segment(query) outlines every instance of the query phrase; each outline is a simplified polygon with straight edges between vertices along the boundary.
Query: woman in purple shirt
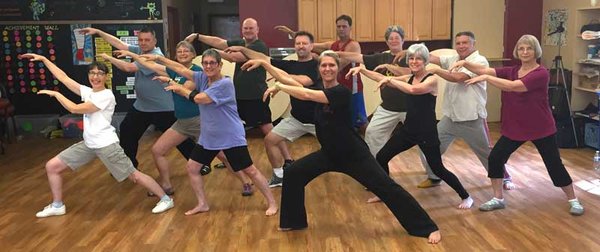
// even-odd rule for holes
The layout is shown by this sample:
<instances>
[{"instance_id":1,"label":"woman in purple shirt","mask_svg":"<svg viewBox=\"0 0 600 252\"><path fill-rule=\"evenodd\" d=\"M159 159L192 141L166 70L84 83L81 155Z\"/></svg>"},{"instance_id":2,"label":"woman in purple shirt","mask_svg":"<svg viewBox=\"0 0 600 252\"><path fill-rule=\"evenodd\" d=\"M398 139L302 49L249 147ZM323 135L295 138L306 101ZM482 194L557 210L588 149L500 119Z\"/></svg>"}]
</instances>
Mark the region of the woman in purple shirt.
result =
<instances>
[{"instance_id":1,"label":"woman in purple shirt","mask_svg":"<svg viewBox=\"0 0 600 252\"><path fill-rule=\"evenodd\" d=\"M466 81L467 85L484 81L502 90L501 123L501 137L492 150L489 157L489 167L488 176L491 180L494 193L494 198L478 207L482 211L490 211L505 208L506 204L503 198L502 183L504 165L512 153L527 141L532 141L542 158L554 185L561 188L568 198L571 215L583 215L584 209L575 196L571 178L562 162L555 137L556 133L555 123L548 103L548 93L549 73L547 69L536 62L543 54L538 40L533 35L523 35L517 42L512 55L521 61L521 65L497 68L488 68L470 63L463 60L456 62L452 70L462 67L480 75Z\"/></svg>"}]
</instances>

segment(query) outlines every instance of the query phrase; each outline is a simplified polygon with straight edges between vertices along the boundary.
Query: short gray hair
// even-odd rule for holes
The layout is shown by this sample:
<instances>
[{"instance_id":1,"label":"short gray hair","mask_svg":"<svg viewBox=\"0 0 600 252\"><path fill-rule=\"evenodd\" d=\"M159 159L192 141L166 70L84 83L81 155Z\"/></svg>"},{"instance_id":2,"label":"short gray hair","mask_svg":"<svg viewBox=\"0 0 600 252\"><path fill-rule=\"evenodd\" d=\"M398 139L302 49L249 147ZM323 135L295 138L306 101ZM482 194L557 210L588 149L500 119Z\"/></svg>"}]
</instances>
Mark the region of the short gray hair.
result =
<instances>
[{"instance_id":1,"label":"short gray hair","mask_svg":"<svg viewBox=\"0 0 600 252\"><path fill-rule=\"evenodd\" d=\"M403 41L404 40L405 34L405 33L401 26L397 25L390 25L392 26L388 26L385 32L384 37L386 41L387 41L392 32L395 32L399 34Z\"/></svg>"},{"instance_id":2,"label":"short gray hair","mask_svg":"<svg viewBox=\"0 0 600 252\"><path fill-rule=\"evenodd\" d=\"M181 41L176 45L176 49L183 47L189 50L195 57L196 53L194 46L190 43L184 40L185 41Z\"/></svg>"},{"instance_id":3,"label":"short gray hair","mask_svg":"<svg viewBox=\"0 0 600 252\"><path fill-rule=\"evenodd\" d=\"M426 47L424 43L420 43L418 44L414 44L410 46L407 50L406 55L406 61L407 65L409 62L409 58L415 56L417 56L421 58L425 61L425 65L429 63L429 51L427 47Z\"/></svg>"},{"instance_id":4,"label":"short gray hair","mask_svg":"<svg viewBox=\"0 0 600 252\"><path fill-rule=\"evenodd\" d=\"M541 58L542 54L542 50L540 44L538 40L535 36L528 34L524 34L526 35L521 36L519 40L517 41L513 50L513 56L515 59L519 59L517 51L518 51L518 46L521 44L525 44L531 46L534 50L536 59L537 59Z\"/></svg>"},{"instance_id":5,"label":"short gray hair","mask_svg":"<svg viewBox=\"0 0 600 252\"><path fill-rule=\"evenodd\" d=\"M204 58L206 56L213 57L219 63L221 63L221 56L218 51L212 48L205 50L202 54L202 58Z\"/></svg>"},{"instance_id":6,"label":"short gray hair","mask_svg":"<svg viewBox=\"0 0 600 252\"><path fill-rule=\"evenodd\" d=\"M330 57L334 59L338 67L340 66L340 58L339 56L335 51L331 50L328 50L324 51L320 54L318 62L320 64L323 57Z\"/></svg>"}]
</instances>

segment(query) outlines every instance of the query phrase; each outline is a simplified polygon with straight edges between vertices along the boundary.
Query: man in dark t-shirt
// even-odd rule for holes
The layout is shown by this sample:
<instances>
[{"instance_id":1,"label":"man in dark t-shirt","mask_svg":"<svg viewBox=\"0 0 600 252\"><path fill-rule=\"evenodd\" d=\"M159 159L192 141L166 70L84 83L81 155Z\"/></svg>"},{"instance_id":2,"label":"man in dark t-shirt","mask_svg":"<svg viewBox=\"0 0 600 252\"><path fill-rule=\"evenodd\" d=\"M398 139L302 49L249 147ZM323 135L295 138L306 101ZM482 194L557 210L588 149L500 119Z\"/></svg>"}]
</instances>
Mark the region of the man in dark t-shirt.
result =
<instances>
[{"instance_id":1,"label":"man in dark t-shirt","mask_svg":"<svg viewBox=\"0 0 600 252\"><path fill-rule=\"evenodd\" d=\"M367 127L365 135L365 141L368 145L371 152L374 157L387 141L390 137L393 130L399 122L404 122L406 115L406 103L405 105L406 95L402 91L392 88L384 88L379 91L383 102L377 108L372 117L370 122ZM404 58L400 59L396 64L393 61L397 54L401 52L404 39L404 31L400 26L394 25L387 28L385 34L386 43L389 49L389 52L378 53L371 55L362 55L357 53L343 52L338 52L343 62L347 61L356 62L364 64L367 69L372 70L376 69L389 76L397 76L411 73Z\"/></svg>"},{"instance_id":2,"label":"man in dark t-shirt","mask_svg":"<svg viewBox=\"0 0 600 252\"><path fill-rule=\"evenodd\" d=\"M287 140L291 142L306 134L316 135L314 123L314 114L316 103L311 101L304 101L290 96L291 108L291 116L283 119L265 138L265 145L268 157L273 169L273 174L269 182L270 187L282 186L283 180L283 169L290 164L284 161L284 157L278 150L277 145ZM261 59L269 62L274 66L288 73L306 88L320 90L322 89L322 84L319 79L318 66L317 60L313 59L311 52L313 48L314 38L312 34L302 31L297 31L294 36L294 44L298 60L282 60L272 59L256 51L253 51L248 48L238 46L228 48L226 52L242 52L248 59Z\"/></svg>"}]
</instances>

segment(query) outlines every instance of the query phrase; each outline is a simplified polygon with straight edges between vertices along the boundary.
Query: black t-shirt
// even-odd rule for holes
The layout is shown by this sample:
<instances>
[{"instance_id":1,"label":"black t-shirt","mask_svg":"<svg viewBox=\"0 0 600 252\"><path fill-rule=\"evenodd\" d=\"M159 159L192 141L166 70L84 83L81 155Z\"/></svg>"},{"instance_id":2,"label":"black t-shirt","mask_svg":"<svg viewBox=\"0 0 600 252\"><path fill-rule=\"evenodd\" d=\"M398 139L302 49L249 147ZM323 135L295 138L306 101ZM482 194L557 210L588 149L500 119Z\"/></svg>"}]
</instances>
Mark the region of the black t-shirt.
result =
<instances>
[{"instance_id":1,"label":"black t-shirt","mask_svg":"<svg viewBox=\"0 0 600 252\"><path fill-rule=\"evenodd\" d=\"M313 59L309 61L302 62L291 60L283 60L271 59L271 64L276 67L290 74L297 75L304 75L310 78L314 84L304 87L315 90L322 90L322 83L319 79L318 66L318 61ZM290 96L291 108L291 115L296 119L303 123L314 124L314 114L316 103L311 101L303 101Z\"/></svg>"},{"instance_id":2,"label":"black t-shirt","mask_svg":"<svg viewBox=\"0 0 600 252\"><path fill-rule=\"evenodd\" d=\"M242 62L235 64L234 81L236 99L245 100L261 100L267 88L266 79L266 71L263 67L259 67L251 71L241 71ZM239 39L235 40L227 40L227 46L244 46L255 51L268 55L268 50L266 44L262 41L258 39L247 45L243 39Z\"/></svg>"},{"instance_id":3,"label":"black t-shirt","mask_svg":"<svg viewBox=\"0 0 600 252\"><path fill-rule=\"evenodd\" d=\"M330 104L324 104L318 103L315 112L315 118L316 134L323 151L335 162L346 163L362 159L370 155L369 149L367 145L353 128L352 119L351 107L352 94L350 90L339 84L323 90Z\"/></svg>"},{"instance_id":4,"label":"black t-shirt","mask_svg":"<svg viewBox=\"0 0 600 252\"><path fill-rule=\"evenodd\" d=\"M382 107L387 110L397 112L406 112L406 94L397 89L387 87L380 90L380 94L382 99ZM384 64L391 64L395 56L388 52L383 53L379 53L371 55L363 55L363 61L367 69L372 70L379 65ZM398 65L402 67L408 67L404 57L398 61ZM388 71L386 71L385 75L390 76L394 75Z\"/></svg>"}]
</instances>

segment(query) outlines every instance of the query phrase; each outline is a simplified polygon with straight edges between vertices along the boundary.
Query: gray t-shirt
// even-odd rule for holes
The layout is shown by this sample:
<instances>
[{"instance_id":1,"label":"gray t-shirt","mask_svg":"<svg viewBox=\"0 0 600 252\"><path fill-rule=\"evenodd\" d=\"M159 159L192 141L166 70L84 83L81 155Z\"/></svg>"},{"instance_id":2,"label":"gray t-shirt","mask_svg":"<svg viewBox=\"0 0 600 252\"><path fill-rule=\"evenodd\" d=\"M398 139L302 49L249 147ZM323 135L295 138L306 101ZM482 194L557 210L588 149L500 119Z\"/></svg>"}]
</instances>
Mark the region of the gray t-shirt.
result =
<instances>
[{"instance_id":1,"label":"gray t-shirt","mask_svg":"<svg viewBox=\"0 0 600 252\"><path fill-rule=\"evenodd\" d=\"M154 71L143 66L137 62L135 63L139 70L135 72L135 86L136 100L133 105L135 109L144 112L157 112L174 111L174 106L170 92L165 91L161 82L151 79L157 75ZM140 55L142 52L139 46L135 45L129 45L129 51ZM164 56L160 48L156 47L151 51L146 54L154 54Z\"/></svg>"}]
</instances>

